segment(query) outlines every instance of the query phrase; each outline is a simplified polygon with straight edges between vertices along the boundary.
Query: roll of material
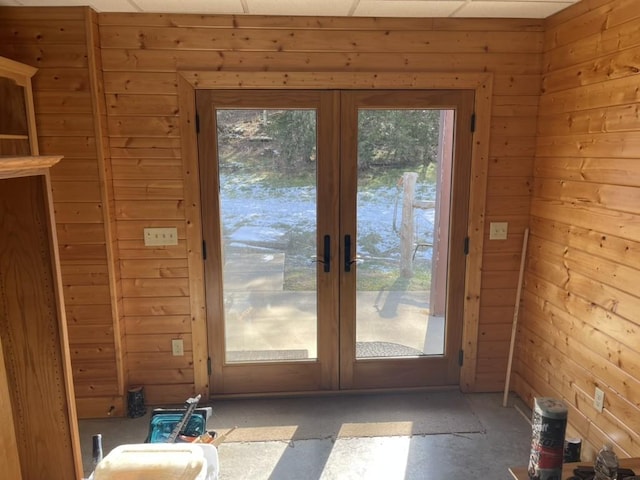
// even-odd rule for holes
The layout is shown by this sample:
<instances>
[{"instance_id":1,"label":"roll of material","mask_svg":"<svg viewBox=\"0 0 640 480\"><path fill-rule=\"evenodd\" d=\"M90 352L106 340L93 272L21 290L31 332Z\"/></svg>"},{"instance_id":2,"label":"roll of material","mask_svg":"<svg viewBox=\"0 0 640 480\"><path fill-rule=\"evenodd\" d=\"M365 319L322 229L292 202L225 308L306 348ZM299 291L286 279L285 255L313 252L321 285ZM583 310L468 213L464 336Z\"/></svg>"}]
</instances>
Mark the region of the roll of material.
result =
<instances>
[{"instance_id":1,"label":"roll of material","mask_svg":"<svg viewBox=\"0 0 640 480\"><path fill-rule=\"evenodd\" d=\"M545 397L534 398L534 406L532 416L532 440L528 474L530 480L561 480L564 451L564 442L567 420L567 409L564 403L556 399Z\"/></svg>"}]
</instances>

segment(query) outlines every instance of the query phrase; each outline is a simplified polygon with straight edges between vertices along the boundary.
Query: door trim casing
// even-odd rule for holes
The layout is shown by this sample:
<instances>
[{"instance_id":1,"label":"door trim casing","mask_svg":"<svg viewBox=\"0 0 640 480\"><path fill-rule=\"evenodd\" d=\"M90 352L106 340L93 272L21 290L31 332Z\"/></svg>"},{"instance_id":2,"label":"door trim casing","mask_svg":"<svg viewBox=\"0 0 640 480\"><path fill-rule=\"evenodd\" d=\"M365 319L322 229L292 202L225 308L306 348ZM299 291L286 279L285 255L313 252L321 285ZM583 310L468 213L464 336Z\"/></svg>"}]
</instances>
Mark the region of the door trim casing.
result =
<instances>
[{"instance_id":1,"label":"door trim casing","mask_svg":"<svg viewBox=\"0 0 640 480\"><path fill-rule=\"evenodd\" d=\"M195 89L385 89L389 90L432 89L457 89L474 90L475 129L473 136L468 230L469 246L465 275L465 300L462 331L463 364L460 371L460 390L472 393L476 388L478 325L480 306L481 280L489 154L489 145L493 73L404 72L319 72L299 71L277 72L178 70L177 83L180 114L179 118L185 200L186 241L188 257L191 320L192 324L194 383L195 392L209 398L208 353L204 277L204 268L202 260L202 235L197 136L195 125Z\"/></svg>"}]
</instances>

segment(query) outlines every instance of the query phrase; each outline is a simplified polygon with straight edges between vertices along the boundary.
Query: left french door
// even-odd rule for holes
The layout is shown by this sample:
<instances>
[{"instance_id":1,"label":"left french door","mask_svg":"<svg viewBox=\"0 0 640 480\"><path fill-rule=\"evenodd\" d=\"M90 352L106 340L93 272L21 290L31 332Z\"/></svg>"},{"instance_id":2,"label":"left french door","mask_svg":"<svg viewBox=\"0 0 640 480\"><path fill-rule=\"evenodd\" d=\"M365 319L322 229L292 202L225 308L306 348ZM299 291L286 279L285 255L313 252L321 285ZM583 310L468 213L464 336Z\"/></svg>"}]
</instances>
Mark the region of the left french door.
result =
<instances>
[{"instance_id":1,"label":"left french door","mask_svg":"<svg viewBox=\"0 0 640 480\"><path fill-rule=\"evenodd\" d=\"M340 184L339 151L339 93L330 91L226 91L198 90L196 98L200 130L198 141L204 242L206 246L205 274L209 350L211 354L211 387L214 394L337 390L339 386L339 207Z\"/></svg>"}]
</instances>

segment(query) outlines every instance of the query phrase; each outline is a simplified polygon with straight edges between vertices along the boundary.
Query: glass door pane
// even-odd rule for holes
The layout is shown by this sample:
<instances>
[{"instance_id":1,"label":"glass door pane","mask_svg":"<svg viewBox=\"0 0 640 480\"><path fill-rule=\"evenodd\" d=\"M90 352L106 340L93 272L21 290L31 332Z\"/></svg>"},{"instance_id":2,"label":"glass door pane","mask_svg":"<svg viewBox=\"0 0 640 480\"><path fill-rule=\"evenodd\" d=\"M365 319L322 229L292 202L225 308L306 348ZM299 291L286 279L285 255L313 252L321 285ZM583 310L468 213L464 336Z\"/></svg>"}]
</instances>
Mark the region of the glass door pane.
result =
<instances>
[{"instance_id":1,"label":"glass door pane","mask_svg":"<svg viewBox=\"0 0 640 480\"><path fill-rule=\"evenodd\" d=\"M356 316L356 358L397 357L412 357L443 354L445 325L444 299L446 282L446 268L438 269L438 260L445 259L448 242L448 216L437 215L439 208L448 210L449 197L438 195L443 191L450 191L450 175L441 175L443 169L450 173L452 134L452 110L420 109L358 109L357 245Z\"/></svg>"},{"instance_id":2,"label":"glass door pane","mask_svg":"<svg viewBox=\"0 0 640 480\"><path fill-rule=\"evenodd\" d=\"M340 388L380 388L449 385L458 383L465 271L464 240L466 234L471 137L469 126L473 105L473 93L453 90L393 91L360 91L342 92L341 99L342 142L341 147L341 236L344 240L345 266L341 279L340 322Z\"/></svg>"},{"instance_id":3,"label":"glass door pane","mask_svg":"<svg viewBox=\"0 0 640 480\"><path fill-rule=\"evenodd\" d=\"M339 383L337 362L339 277L338 258L339 202L338 135L335 129L338 97L335 92L321 91L249 90L198 90L195 99L201 126L198 138L199 171L202 201L202 229L207 252L204 266L208 344L211 361L210 379L212 392L220 394L309 391L335 389Z\"/></svg>"},{"instance_id":4,"label":"glass door pane","mask_svg":"<svg viewBox=\"0 0 640 480\"><path fill-rule=\"evenodd\" d=\"M225 330L225 359L227 363L313 360L317 358L317 285L314 259L317 251L316 112L312 109L217 109L216 113L223 262L223 289Z\"/></svg>"}]
</instances>

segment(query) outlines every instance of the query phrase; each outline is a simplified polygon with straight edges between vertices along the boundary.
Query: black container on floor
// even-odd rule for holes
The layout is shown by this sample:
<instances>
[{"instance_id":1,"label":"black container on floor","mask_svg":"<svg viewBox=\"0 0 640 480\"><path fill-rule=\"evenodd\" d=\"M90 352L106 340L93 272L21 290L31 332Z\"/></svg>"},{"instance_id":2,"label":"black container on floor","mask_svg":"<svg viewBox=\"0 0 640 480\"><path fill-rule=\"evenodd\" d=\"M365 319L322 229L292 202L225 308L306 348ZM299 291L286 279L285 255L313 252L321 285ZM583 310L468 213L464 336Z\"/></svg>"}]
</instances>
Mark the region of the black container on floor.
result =
<instances>
[{"instance_id":1,"label":"black container on floor","mask_svg":"<svg viewBox=\"0 0 640 480\"><path fill-rule=\"evenodd\" d=\"M565 439L564 446L564 455L563 462L568 463L579 462L581 458L581 439L577 438L572 438L568 439Z\"/></svg>"},{"instance_id":2,"label":"black container on floor","mask_svg":"<svg viewBox=\"0 0 640 480\"><path fill-rule=\"evenodd\" d=\"M136 386L138 387L133 387L128 390L127 400L128 416L131 418L135 418L143 416L146 414L146 409L144 395L144 387L140 386Z\"/></svg>"}]
</instances>

